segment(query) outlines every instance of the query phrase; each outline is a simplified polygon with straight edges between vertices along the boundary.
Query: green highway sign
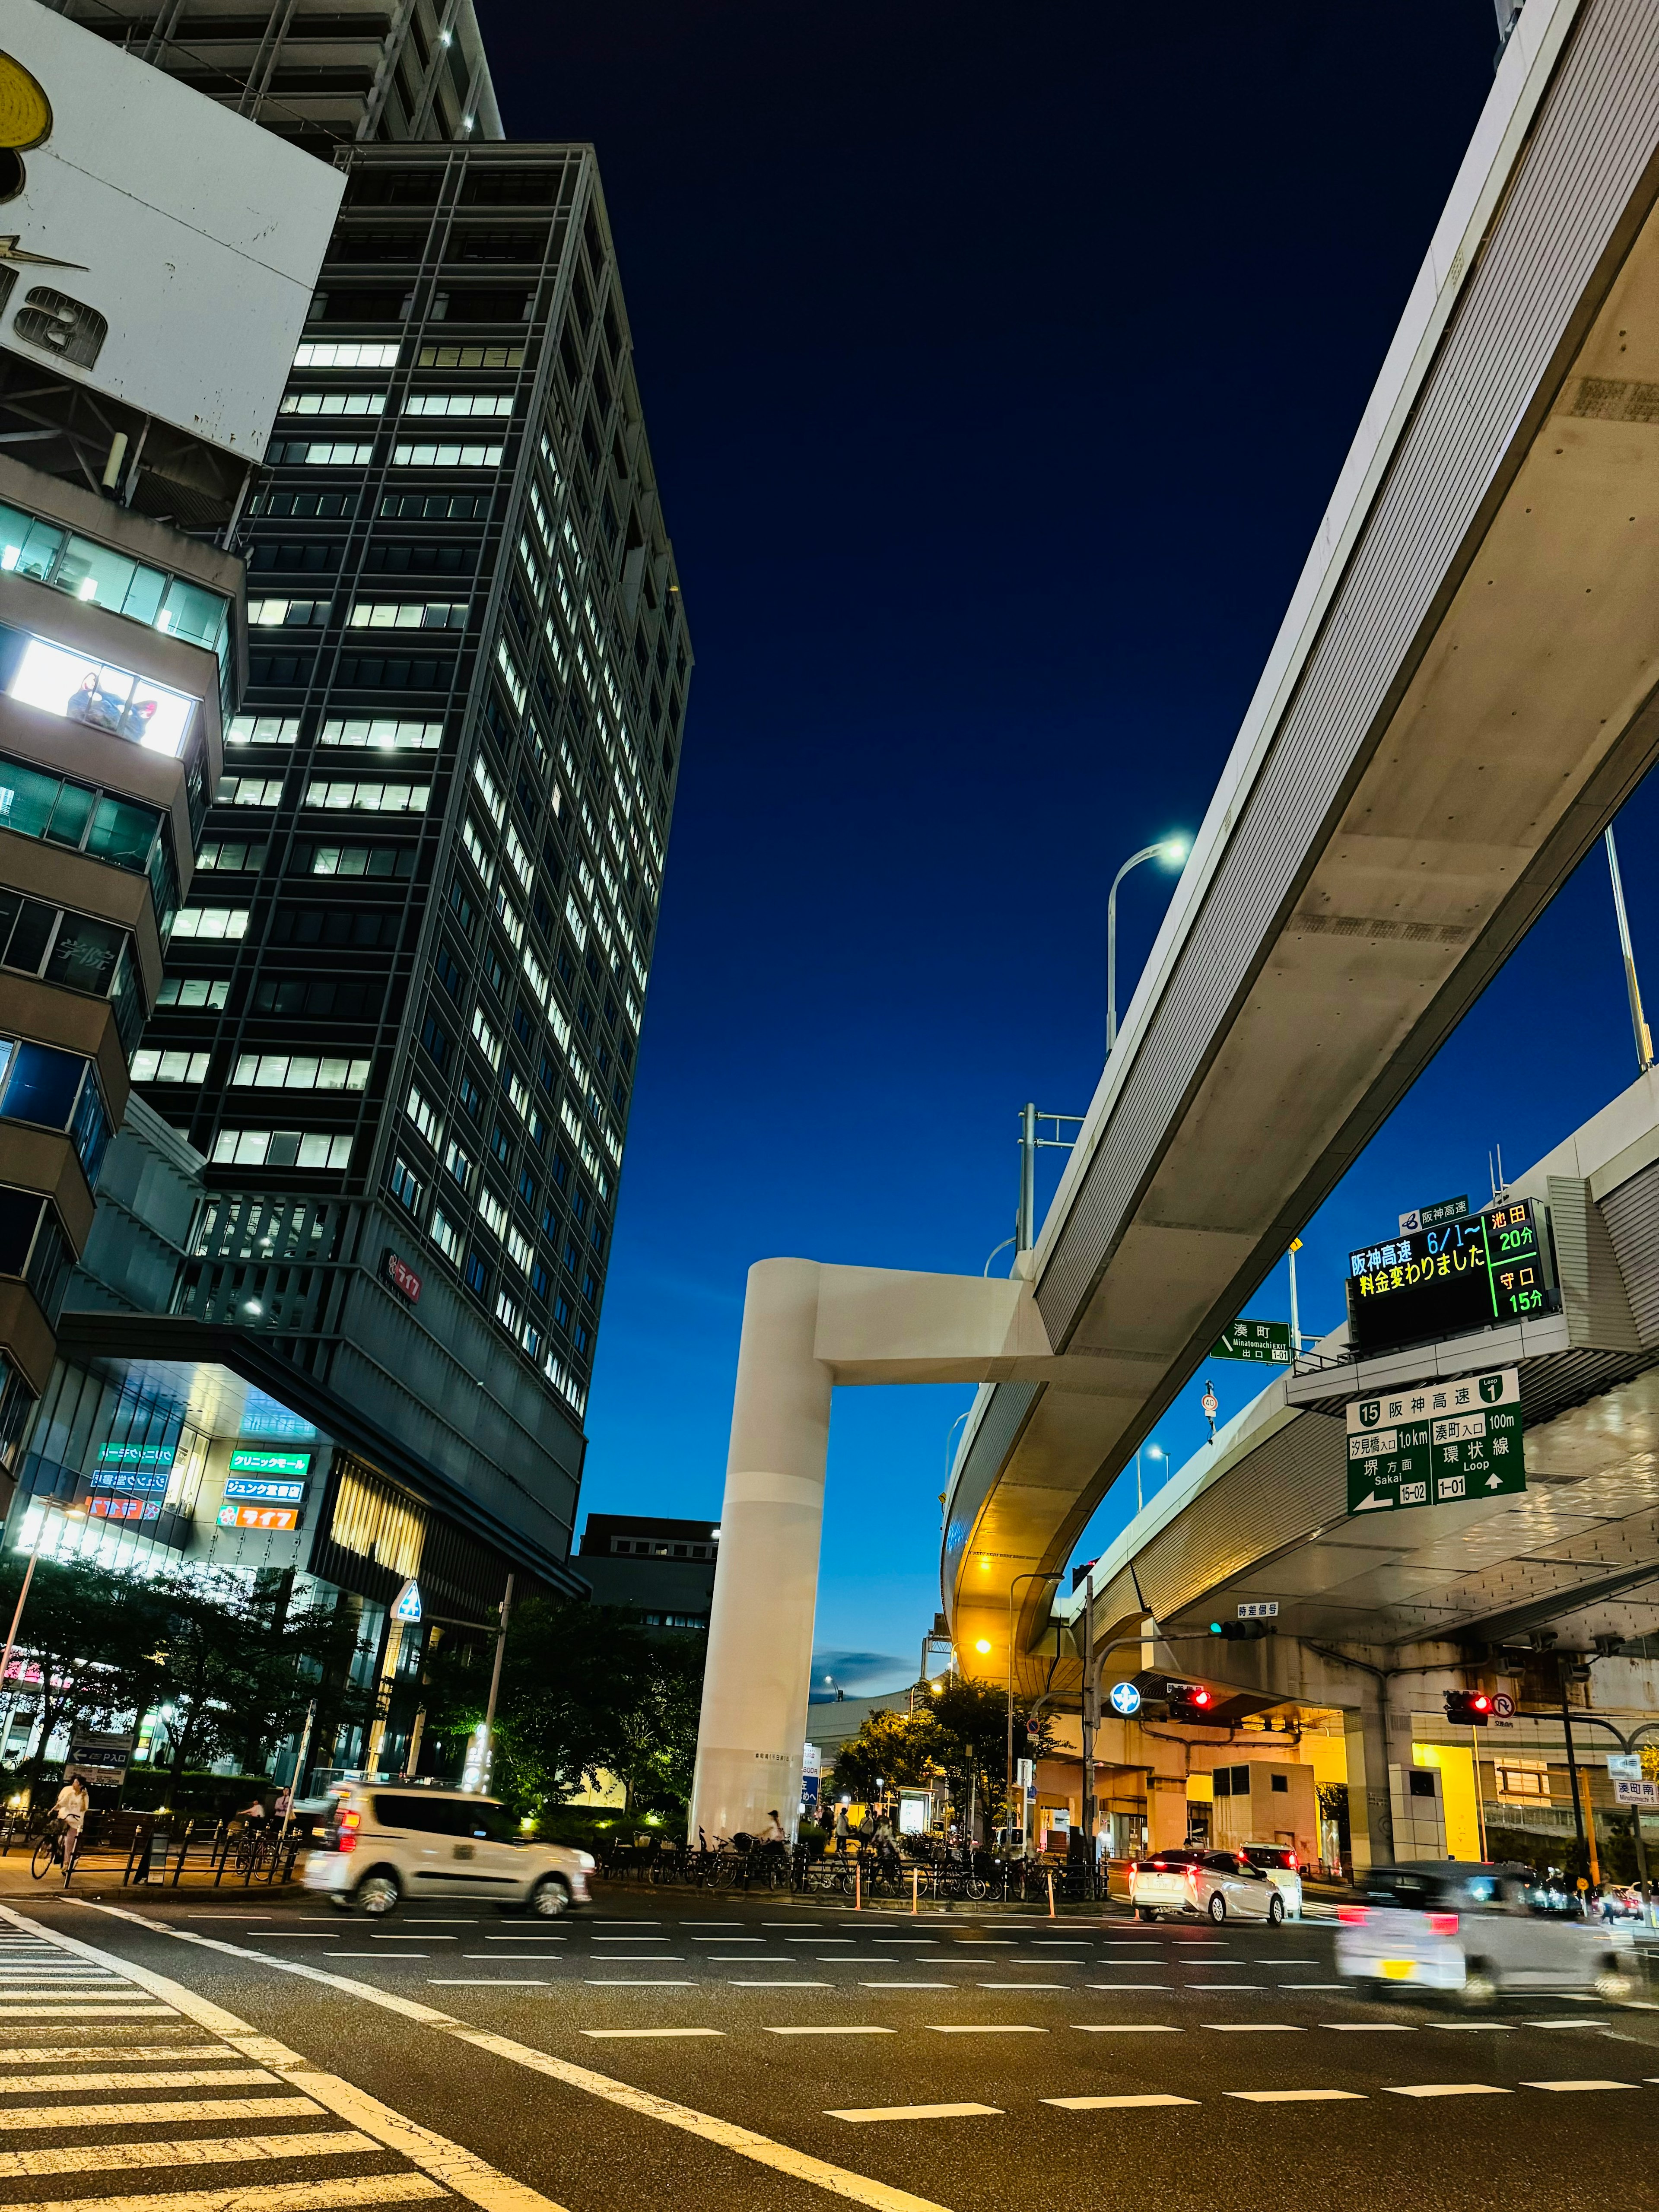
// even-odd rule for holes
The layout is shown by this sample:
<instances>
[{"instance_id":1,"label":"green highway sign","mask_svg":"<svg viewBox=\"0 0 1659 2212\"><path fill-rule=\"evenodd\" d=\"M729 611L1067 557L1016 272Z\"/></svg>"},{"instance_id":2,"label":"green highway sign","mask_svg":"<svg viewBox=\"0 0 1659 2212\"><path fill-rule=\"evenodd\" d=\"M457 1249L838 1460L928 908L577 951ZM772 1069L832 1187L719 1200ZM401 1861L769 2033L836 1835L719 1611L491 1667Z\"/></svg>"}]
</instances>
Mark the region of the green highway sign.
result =
<instances>
[{"instance_id":1,"label":"green highway sign","mask_svg":"<svg viewBox=\"0 0 1659 2212\"><path fill-rule=\"evenodd\" d=\"M1525 1492L1525 1479L1518 1370L1509 1369L1449 1382L1424 1383L1354 1401L1346 1408L1348 1484L1347 1510L1352 1514L1461 1502Z\"/></svg>"},{"instance_id":2,"label":"green highway sign","mask_svg":"<svg viewBox=\"0 0 1659 2212\"><path fill-rule=\"evenodd\" d=\"M1291 1360L1291 1331L1288 1323L1240 1318L1230 1325L1212 1350L1211 1357L1265 1364L1290 1364Z\"/></svg>"}]
</instances>

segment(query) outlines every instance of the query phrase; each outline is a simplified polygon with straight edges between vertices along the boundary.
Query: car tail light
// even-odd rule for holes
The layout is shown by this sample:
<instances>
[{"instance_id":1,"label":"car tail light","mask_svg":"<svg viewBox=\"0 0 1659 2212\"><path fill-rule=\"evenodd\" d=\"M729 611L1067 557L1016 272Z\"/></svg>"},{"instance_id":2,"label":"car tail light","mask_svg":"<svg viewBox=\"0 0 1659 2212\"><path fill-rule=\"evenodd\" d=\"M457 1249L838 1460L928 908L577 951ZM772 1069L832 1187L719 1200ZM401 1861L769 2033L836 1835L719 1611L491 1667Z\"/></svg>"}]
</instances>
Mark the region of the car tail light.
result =
<instances>
[{"instance_id":1,"label":"car tail light","mask_svg":"<svg viewBox=\"0 0 1659 2212\"><path fill-rule=\"evenodd\" d=\"M1455 1936L1459 1926L1459 1916L1455 1913L1439 1912L1429 1914L1429 1927L1433 1933L1442 1936Z\"/></svg>"},{"instance_id":2,"label":"car tail light","mask_svg":"<svg viewBox=\"0 0 1659 2212\"><path fill-rule=\"evenodd\" d=\"M348 1853L355 1849L362 1815L355 1812L345 1812L340 1817L336 1848L341 1853Z\"/></svg>"},{"instance_id":3,"label":"car tail light","mask_svg":"<svg viewBox=\"0 0 1659 2212\"><path fill-rule=\"evenodd\" d=\"M1295 1852L1290 1852L1288 1856L1288 1870L1297 1871L1300 1863Z\"/></svg>"},{"instance_id":4,"label":"car tail light","mask_svg":"<svg viewBox=\"0 0 1659 2212\"><path fill-rule=\"evenodd\" d=\"M1146 1870L1162 1872L1169 1870L1167 1862L1155 1859L1148 1863Z\"/></svg>"},{"instance_id":5,"label":"car tail light","mask_svg":"<svg viewBox=\"0 0 1659 2212\"><path fill-rule=\"evenodd\" d=\"M1197 1868L1189 1863L1185 1869L1185 1876L1188 1887L1196 1893L1197 1885Z\"/></svg>"},{"instance_id":6,"label":"car tail light","mask_svg":"<svg viewBox=\"0 0 1659 2212\"><path fill-rule=\"evenodd\" d=\"M1363 1906L1344 1905L1338 1907L1337 1915L1338 1922L1351 1925L1364 1925L1368 1918L1368 1909Z\"/></svg>"}]
</instances>

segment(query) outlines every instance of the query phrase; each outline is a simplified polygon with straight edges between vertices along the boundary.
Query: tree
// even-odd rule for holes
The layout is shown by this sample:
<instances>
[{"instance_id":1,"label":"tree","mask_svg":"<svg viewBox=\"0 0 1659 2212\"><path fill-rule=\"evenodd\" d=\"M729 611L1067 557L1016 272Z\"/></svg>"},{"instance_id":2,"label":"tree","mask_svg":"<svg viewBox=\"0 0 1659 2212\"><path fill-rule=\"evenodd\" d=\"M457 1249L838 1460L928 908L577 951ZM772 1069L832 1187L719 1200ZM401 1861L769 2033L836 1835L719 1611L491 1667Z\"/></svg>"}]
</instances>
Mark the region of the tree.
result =
<instances>
[{"instance_id":1,"label":"tree","mask_svg":"<svg viewBox=\"0 0 1659 2212\"><path fill-rule=\"evenodd\" d=\"M869 1714L858 1732L835 1756L834 1778L836 1790L867 1802L885 1788L923 1785L933 1769L935 1734L929 1713L882 1711Z\"/></svg>"},{"instance_id":2,"label":"tree","mask_svg":"<svg viewBox=\"0 0 1659 2212\"><path fill-rule=\"evenodd\" d=\"M1004 1692L953 1675L931 1685L926 1699L909 1713L880 1712L868 1716L858 1733L836 1756L833 1781L837 1792L872 1797L879 1786L915 1786L943 1775L959 1818L965 1820L971 1802L988 1825L1001 1810L1006 1793L1007 1704ZM1018 1756L1040 1757L1054 1747L1048 1719L1039 1715L1035 1736L1027 1729L1030 1704L1017 1698L1014 1707Z\"/></svg>"},{"instance_id":3,"label":"tree","mask_svg":"<svg viewBox=\"0 0 1659 2212\"><path fill-rule=\"evenodd\" d=\"M512 1613L507 1637L496 1716L494 1790L522 1813L557 1805L605 1773L623 1782L629 1810L672 1811L689 1799L702 1669L701 1638L652 1638L625 1611L551 1596L528 1601ZM463 1736L484 1719L494 1644L444 1642L428 1661L426 1697L428 1723L436 1737Z\"/></svg>"},{"instance_id":4,"label":"tree","mask_svg":"<svg viewBox=\"0 0 1659 2212\"><path fill-rule=\"evenodd\" d=\"M64 1725L108 1725L143 1711L155 1686L154 1620L142 1583L89 1560L56 1561L42 1558L35 1565L15 1646L14 1669L20 1690L36 1693L40 1734L25 1770L32 1788L46 1759L51 1738ZM0 1565L0 1604L9 1621L27 1565L13 1557Z\"/></svg>"},{"instance_id":5,"label":"tree","mask_svg":"<svg viewBox=\"0 0 1659 2212\"><path fill-rule=\"evenodd\" d=\"M179 1571L154 1578L144 1588L155 1624L158 1698L170 1706L174 1775L230 1751L248 1771L262 1771L274 1746L298 1732L311 1698L327 1699L335 1720L362 1717L371 1693L349 1686L349 1668L356 1641L356 1626L344 1608L323 1600L292 1606L292 1575L261 1576L250 1583L239 1576Z\"/></svg>"}]
</instances>

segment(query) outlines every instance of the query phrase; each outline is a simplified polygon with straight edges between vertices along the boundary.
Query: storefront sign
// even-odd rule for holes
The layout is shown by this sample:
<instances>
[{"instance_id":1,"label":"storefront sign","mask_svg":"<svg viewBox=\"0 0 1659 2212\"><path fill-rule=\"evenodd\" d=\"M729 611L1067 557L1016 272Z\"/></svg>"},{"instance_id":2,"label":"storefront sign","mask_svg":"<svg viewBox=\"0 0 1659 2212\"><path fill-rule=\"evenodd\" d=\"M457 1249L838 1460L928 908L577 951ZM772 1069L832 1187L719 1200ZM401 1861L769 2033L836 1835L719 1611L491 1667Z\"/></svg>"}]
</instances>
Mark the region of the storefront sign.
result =
<instances>
[{"instance_id":1,"label":"storefront sign","mask_svg":"<svg viewBox=\"0 0 1659 2212\"><path fill-rule=\"evenodd\" d=\"M239 1449L232 1451L229 1460L229 1472L234 1474L303 1478L308 1474L311 1455L307 1453L284 1452L262 1449Z\"/></svg>"},{"instance_id":2,"label":"storefront sign","mask_svg":"<svg viewBox=\"0 0 1659 2212\"><path fill-rule=\"evenodd\" d=\"M422 1285L421 1276L389 1246L383 1253L382 1268L385 1279L411 1306L418 1303Z\"/></svg>"},{"instance_id":3,"label":"storefront sign","mask_svg":"<svg viewBox=\"0 0 1659 2212\"><path fill-rule=\"evenodd\" d=\"M161 1504L160 1499L96 1495L88 1500L87 1510L91 1517L116 1521L149 1521L159 1518Z\"/></svg>"},{"instance_id":4,"label":"storefront sign","mask_svg":"<svg viewBox=\"0 0 1659 2212\"><path fill-rule=\"evenodd\" d=\"M303 1503L307 1486L304 1482L233 1476L225 1482L224 1495L227 1499L256 1501L269 1504L289 1504L297 1505Z\"/></svg>"},{"instance_id":5,"label":"storefront sign","mask_svg":"<svg viewBox=\"0 0 1659 2212\"><path fill-rule=\"evenodd\" d=\"M221 1508L217 1516L217 1525L222 1528L277 1531L293 1530L298 1526L299 1512L293 1508L226 1504Z\"/></svg>"}]
</instances>

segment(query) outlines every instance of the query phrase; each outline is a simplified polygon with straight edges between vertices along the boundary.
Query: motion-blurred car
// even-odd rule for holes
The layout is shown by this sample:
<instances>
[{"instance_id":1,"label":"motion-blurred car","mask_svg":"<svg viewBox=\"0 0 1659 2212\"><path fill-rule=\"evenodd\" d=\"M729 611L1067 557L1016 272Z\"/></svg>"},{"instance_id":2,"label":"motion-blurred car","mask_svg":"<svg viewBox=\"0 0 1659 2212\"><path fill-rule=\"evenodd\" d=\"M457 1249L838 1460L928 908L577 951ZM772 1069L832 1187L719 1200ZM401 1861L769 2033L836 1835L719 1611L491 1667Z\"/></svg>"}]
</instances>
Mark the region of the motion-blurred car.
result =
<instances>
[{"instance_id":1,"label":"motion-blurred car","mask_svg":"<svg viewBox=\"0 0 1659 2212\"><path fill-rule=\"evenodd\" d=\"M501 1804L473 1794L414 1787L390 1788L353 1782L333 1789L331 1820L306 1862L302 1881L307 1888L323 1891L335 1905L382 1917L407 1896L467 1897L553 1917L588 1899L588 1879L596 1862L585 1851L541 1843L523 1834Z\"/></svg>"},{"instance_id":2,"label":"motion-blurred car","mask_svg":"<svg viewBox=\"0 0 1659 2212\"><path fill-rule=\"evenodd\" d=\"M1131 1864L1128 1880L1130 1902L1141 1921L1152 1921L1164 1914L1205 1917L1218 1923L1231 1917L1281 1923L1286 1916L1285 1899L1264 1870L1240 1851L1224 1851L1189 1846L1156 1853Z\"/></svg>"},{"instance_id":3,"label":"motion-blurred car","mask_svg":"<svg viewBox=\"0 0 1659 2212\"><path fill-rule=\"evenodd\" d=\"M1338 1972L1374 1994L1401 1986L1449 1993L1469 2007L1485 2007L1505 1993L1589 1989L1608 1999L1628 1996L1634 1989L1635 1954L1630 1929L1555 1912L1540 1903L1528 1870L1519 1866L1436 1862L1373 1869L1361 1879L1362 1903L1339 1906L1335 1963Z\"/></svg>"}]
</instances>

